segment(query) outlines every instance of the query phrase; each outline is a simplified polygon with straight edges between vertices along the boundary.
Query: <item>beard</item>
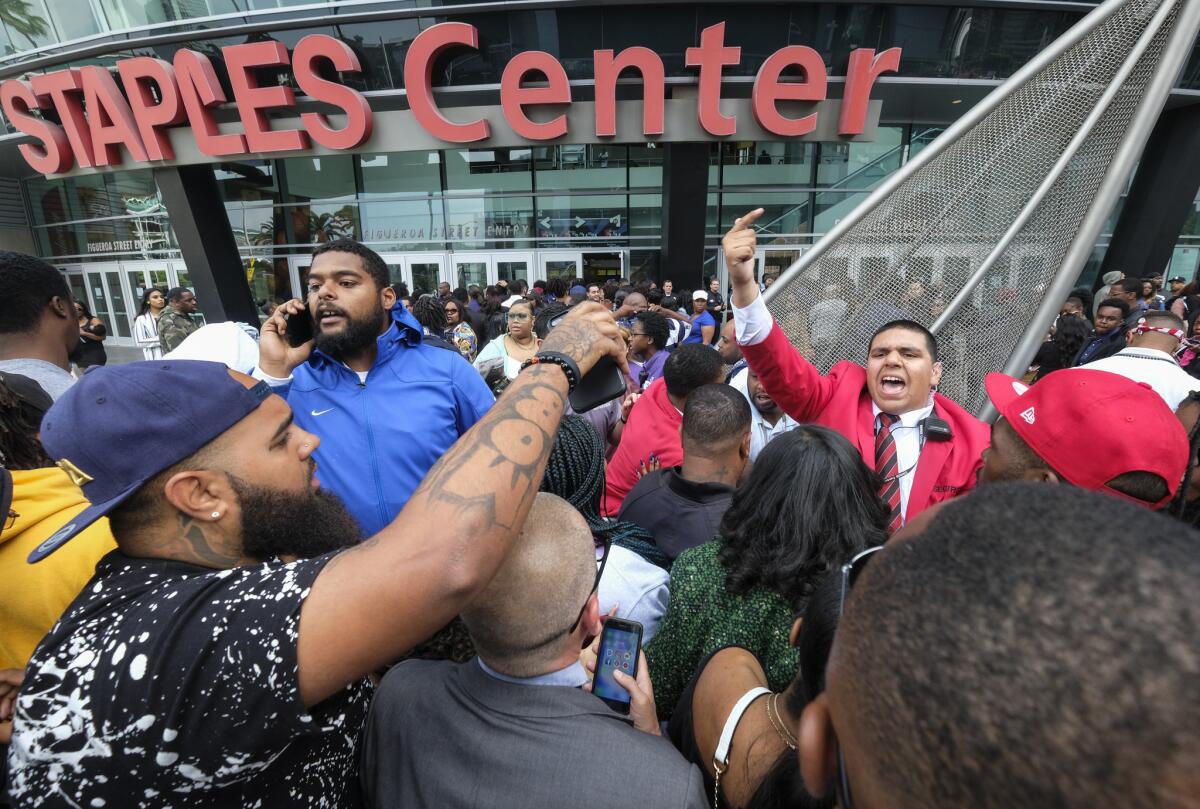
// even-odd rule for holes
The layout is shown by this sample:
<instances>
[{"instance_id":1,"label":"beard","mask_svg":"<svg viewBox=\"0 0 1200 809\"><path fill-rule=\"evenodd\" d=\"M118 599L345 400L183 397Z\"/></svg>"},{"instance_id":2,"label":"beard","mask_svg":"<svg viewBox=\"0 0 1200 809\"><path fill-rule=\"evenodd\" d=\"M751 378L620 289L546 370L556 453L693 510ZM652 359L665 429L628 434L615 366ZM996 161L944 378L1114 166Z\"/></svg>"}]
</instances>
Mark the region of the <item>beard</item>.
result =
<instances>
[{"instance_id":1,"label":"beard","mask_svg":"<svg viewBox=\"0 0 1200 809\"><path fill-rule=\"evenodd\" d=\"M228 479L238 498L242 514L242 541L244 555L262 561L277 557L311 558L353 546L362 539L362 530L337 496L322 489L301 492L281 491L256 485L229 474Z\"/></svg>"},{"instance_id":2,"label":"beard","mask_svg":"<svg viewBox=\"0 0 1200 809\"><path fill-rule=\"evenodd\" d=\"M346 320L346 325L337 333L326 333L321 330L319 320L316 325L315 348L320 350L328 356L336 358L348 353L356 353L372 345L384 329L389 313L382 307L360 318L352 318L343 310L337 310Z\"/></svg>"}]
</instances>

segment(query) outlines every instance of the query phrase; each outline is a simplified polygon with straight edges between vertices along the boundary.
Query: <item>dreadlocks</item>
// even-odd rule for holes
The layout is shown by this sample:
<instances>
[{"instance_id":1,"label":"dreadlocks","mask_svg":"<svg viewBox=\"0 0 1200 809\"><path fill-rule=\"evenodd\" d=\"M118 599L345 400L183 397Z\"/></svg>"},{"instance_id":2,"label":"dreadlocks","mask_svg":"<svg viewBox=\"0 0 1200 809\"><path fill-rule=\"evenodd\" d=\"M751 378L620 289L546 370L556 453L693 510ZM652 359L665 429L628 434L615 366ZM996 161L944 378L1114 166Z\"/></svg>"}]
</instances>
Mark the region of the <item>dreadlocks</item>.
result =
<instances>
[{"instance_id":1,"label":"dreadlocks","mask_svg":"<svg viewBox=\"0 0 1200 809\"><path fill-rule=\"evenodd\" d=\"M9 385L7 380L0 378L0 465L11 470L26 470L53 467L55 463L46 453L38 437L41 412L31 406Z\"/></svg>"},{"instance_id":2,"label":"dreadlocks","mask_svg":"<svg viewBox=\"0 0 1200 809\"><path fill-rule=\"evenodd\" d=\"M653 564L670 570L670 559L654 544L652 535L633 523L607 520L599 514L600 499L605 487L603 446L596 431L585 418L575 415L563 416L549 456L541 490L554 494L568 501L586 520L597 546L609 543L627 548Z\"/></svg>"},{"instance_id":3,"label":"dreadlocks","mask_svg":"<svg viewBox=\"0 0 1200 809\"><path fill-rule=\"evenodd\" d=\"M1200 416L1188 431L1189 451L1185 475L1174 500L1165 511L1169 514L1194 527L1200 528L1200 501L1188 502L1190 481L1196 469L1200 452ZM1200 407L1200 391L1192 391L1180 404L1176 412L1182 416L1185 409Z\"/></svg>"},{"instance_id":4,"label":"dreadlocks","mask_svg":"<svg viewBox=\"0 0 1200 809\"><path fill-rule=\"evenodd\" d=\"M412 308L412 314L419 323L432 334L440 337L446 329L446 317L443 304L431 294L425 294L415 301Z\"/></svg>"}]
</instances>

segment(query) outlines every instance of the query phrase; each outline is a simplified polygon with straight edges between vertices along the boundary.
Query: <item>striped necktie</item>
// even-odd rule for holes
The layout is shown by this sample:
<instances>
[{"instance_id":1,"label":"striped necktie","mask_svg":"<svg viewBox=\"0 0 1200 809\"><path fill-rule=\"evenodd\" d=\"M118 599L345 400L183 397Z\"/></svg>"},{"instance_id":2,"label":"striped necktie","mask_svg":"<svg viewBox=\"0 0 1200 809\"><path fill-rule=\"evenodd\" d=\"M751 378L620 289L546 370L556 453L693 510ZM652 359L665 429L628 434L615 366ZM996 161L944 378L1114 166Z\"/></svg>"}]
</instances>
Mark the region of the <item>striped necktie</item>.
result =
<instances>
[{"instance_id":1,"label":"striped necktie","mask_svg":"<svg viewBox=\"0 0 1200 809\"><path fill-rule=\"evenodd\" d=\"M881 479L880 497L890 513L889 526L889 534L898 530L902 523L900 483L898 472L898 460L894 437L891 431L892 425L899 421L899 417L881 412L876 419L875 448L875 469Z\"/></svg>"}]
</instances>

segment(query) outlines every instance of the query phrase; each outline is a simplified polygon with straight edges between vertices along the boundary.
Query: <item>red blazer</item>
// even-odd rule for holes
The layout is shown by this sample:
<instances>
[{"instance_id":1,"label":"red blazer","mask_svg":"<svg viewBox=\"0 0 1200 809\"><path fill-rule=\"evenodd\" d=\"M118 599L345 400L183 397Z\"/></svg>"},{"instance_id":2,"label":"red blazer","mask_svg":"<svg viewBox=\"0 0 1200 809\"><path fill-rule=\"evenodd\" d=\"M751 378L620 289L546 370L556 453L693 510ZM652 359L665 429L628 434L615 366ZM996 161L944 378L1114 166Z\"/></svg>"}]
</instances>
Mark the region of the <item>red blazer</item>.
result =
<instances>
[{"instance_id":1,"label":"red blazer","mask_svg":"<svg viewBox=\"0 0 1200 809\"><path fill-rule=\"evenodd\" d=\"M824 378L790 343L776 323L766 341L741 348L749 365L759 377L767 393L796 421L823 425L838 431L855 445L867 466L874 469L874 419L872 403L866 384L866 369L848 361L838 362ZM990 442L990 428L947 397L934 394L935 414L950 424L953 438L946 442L926 441L916 467L905 516L907 520L932 504L949 499L967 491L975 485L977 473L982 465L982 454Z\"/></svg>"},{"instance_id":2,"label":"red blazer","mask_svg":"<svg viewBox=\"0 0 1200 809\"><path fill-rule=\"evenodd\" d=\"M682 416L668 398L664 379L659 378L652 383L631 410L619 444L606 469L606 489L601 504L601 513L605 516L616 517L625 497L637 482L637 473L640 461L649 466L651 453L656 455L663 469L682 464L683 458L680 434Z\"/></svg>"}]
</instances>

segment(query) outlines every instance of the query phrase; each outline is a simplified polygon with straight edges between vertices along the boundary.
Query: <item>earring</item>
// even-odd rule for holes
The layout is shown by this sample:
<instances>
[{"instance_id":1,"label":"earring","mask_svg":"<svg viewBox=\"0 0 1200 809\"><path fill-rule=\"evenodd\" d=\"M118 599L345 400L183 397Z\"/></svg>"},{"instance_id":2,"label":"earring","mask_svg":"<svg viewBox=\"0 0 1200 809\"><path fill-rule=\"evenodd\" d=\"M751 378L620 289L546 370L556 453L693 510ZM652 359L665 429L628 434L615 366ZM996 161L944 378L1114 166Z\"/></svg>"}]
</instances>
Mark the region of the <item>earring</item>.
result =
<instances>
[{"instance_id":1,"label":"earring","mask_svg":"<svg viewBox=\"0 0 1200 809\"><path fill-rule=\"evenodd\" d=\"M219 519L221 515L219 511L216 511L212 512L211 516L215 521L215 519Z\"/></svg>"}]
</instances>

